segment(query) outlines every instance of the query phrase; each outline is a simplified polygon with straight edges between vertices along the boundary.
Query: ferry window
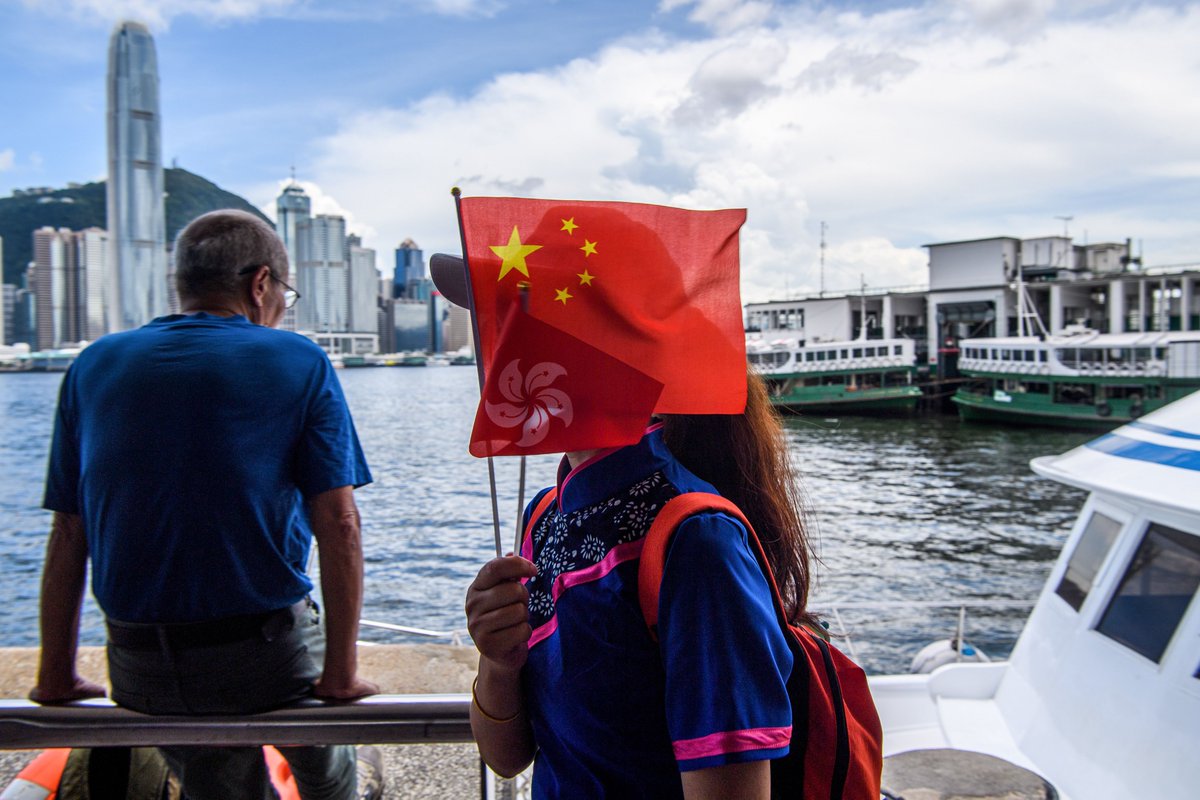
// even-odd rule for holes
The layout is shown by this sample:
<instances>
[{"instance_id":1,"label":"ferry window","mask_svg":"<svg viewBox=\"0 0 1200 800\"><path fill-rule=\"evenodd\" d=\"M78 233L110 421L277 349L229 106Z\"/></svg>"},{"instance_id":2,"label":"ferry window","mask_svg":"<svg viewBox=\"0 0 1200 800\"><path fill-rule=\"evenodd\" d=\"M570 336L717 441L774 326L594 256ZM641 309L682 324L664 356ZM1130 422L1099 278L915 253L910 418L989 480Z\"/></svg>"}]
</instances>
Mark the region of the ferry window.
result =
<instances>
[{"instance_id":1,"label":"ferry window","mask_svg":"<svg viewBox=\"0 0 1200 800\"><path fill-rule=\"evenodd\" d=\"M1025 350L1025 360L1032 363L1035 359L1034 350Z\"/></svg>"},{"instance_id":2,"label":"ferry window","mask_svg":"<svg viewBox=\"0 0 1200 800\"><path fill-rule=\"evenodd\" d=\"M1001 351L1003 359L1007 360L1011 359L1011 350L1005 349Z\"/></svg>"},{"instance_id":3,"label":"ferry window","mask_svg":"<svg viewBox=\"0 0 1200 800\"><path fill-rule=\"evenodd\" d=\"M848 358L848 350L846 349L842 349L841 352L841 358L844 359Z\"/></svg>"},{"instance_id":4,"label":"ferry window","mask_svg":"<svg viewBox=\"0 0 1200 800\"><path fill-rule=\"evenodd\" d=\"M994 360L997 358L997 351L995 348L991 348L993 349L990 349L990 358Z\"/></svg>"},{"instance_id":5,"label":"ferry window","mask_svg":"<svg viewBox=\"0 0 1200 800\"><path fill-rule=\"evenodd\" d=\"M806 362L813 362L815 354L810 351L804 354Z\"/></svg>"},{"instance_id":6,"label":"ferry window","mask_svg":"<svg viewBox=\"0 0 1200 800\"><path fill-rule=\"evenodd\" d=\"M853 356L856 358L862 357L862 348L853 348Z\"/></svg>"},{"instance_id":7,"label":"ferry window","mask_svg":"<svg viewBox=\"0 0 1200 800\"><path fill-rule=\"evenodd\" d=\"M1097 627L1100 632L1158 663L1200 583L1200 537L1153 522L1149 527L1116 592Z\"/></svg>"},{"instance_id":8,"label":"ferry window","mask_svg":"<svg viewBox=\"0 0 1200 800\"><path fill-rule=\"evenodd\" d=\"M1039 359L1042 363L1047 361L1047 353L1044 349L1039 352Z\"/></svg>"},{"instance_id":9,"label":"ferry window","mask_svg":"<svg viewBox=\"0 0 1200 800\"><path fill-rule=\"evenodd\" d=\"M1161 361L1166 360L1166 348L1160 348L1155 348L1155 359Z\"/></svg>"},{"instance_id":10,"label":"ferry window","mask_svg":"<svg viewBox=\"0 0 1200 800\"><path fill-rule=\"evenodd\" d=\"M1142 362L1148 361L1151 356L1151 348L1136 348L1134 351L1136 360Z\"/></svg>"},{"instance_id":11,"label":"ferry window","mask_svg":"<svg viewBox=\"0 0 1200 800\"><path fill-rule=\"evenodd\" d=\"M1056 593L1075 609L1079 610L1091 589L1094 580L1122 526L1120 522L1098 512L1094 512L1088 522L1067 564L1065 572L1056 589Z\"/></svg>"},{"instance_id":12,"label":"ferry window","mask_svg":"<svg viewBox=\"0 0 1200 800\"><path fill-rule=\"evenodd\" d=\"M898 356L902 355L902 351L903 349L901 345L893 345L893 354Z\"/></svg>"}]
</instances>

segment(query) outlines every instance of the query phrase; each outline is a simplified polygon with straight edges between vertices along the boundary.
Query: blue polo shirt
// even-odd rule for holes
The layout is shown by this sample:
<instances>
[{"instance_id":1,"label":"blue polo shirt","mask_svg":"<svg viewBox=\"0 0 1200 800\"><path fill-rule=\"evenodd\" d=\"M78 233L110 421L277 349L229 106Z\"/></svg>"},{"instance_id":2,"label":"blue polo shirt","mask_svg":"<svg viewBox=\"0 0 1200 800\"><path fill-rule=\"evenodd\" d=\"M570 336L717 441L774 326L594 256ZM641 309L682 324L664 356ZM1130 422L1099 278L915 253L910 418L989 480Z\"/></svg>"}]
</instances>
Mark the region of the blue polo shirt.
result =
<instances>
[{"instance_id":1,"label":"blue polo shirt","mask_svg":"<svg viewBox=\"0 0 1200 800\"><path fill-rule=\"evenodd\" d=\"M660 596L658 644L650 637L639 605L637 583L640 548L657 512L670 498L687 491L715 491L677 462L664 445L660 430L652 428L639 444L602 454L573 471L561 467L558 498L525 539L522 554L537 565L539 574L528 582L532 636L522 682L538 748L534 771L535 798L681 798L680 772L786 755L792 728L786 685L793 660L775 615L770 591L739 522L721 513L700 513L681 523L668 553Z\"/></svg>"},{"instance_id":2,"label":"blue polo shirt","mask_svg":"<svg viewBox=\"0 0 1200 800\"><path fill-rule=\"evenodd\" d=\"M63 379L54 428L43 507L82 516L92 564L92 589L101 608L109 617L130 622L189 622L278 609L302 599L314 586L305 573L312 535L303 500L335 487L364 485L372 480L336 375L325 353L303 336L254 324L242 316L222 317L201 314L161 317L138 329L103 337L82 351Z\"/></svg>"}]
</instances>

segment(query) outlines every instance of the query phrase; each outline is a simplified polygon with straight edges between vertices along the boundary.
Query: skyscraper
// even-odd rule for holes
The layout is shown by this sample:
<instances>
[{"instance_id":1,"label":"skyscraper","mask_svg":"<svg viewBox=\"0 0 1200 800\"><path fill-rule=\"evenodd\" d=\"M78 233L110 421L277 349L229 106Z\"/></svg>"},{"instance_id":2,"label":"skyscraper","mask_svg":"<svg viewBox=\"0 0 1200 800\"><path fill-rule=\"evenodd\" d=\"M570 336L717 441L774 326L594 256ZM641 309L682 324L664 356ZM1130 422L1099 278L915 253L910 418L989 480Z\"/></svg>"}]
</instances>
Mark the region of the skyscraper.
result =
<instances>
[{"instance_id":1,"label":"skyscraper","mask_svg":"<svg viewBox=\"0 0 1200 800\"><path fill-rule=\"evenodd\" d=\"M277 200L277 231L287 250L290 268L294 273L298 267L298 252L297 237L298 225L310 218L311 208L311 201L301 186L293 180L292 184L287 185Z\"/></svg>"},{"instance_id":2,"label":"skyscraper","mask_svg":"<svg viewBox=\"0 0 1200 800\"><path fill-rule=\"evenodd\" d=\"M297 223L297 289L304 299L297 305L296 326L298 330L318 332L345 332L349 330L349 301L344 218L336 215L319 215Z\"/></svg>"},{"instance_id":3,"label":"skyscraper","mask_svg":"<svg viewBox=\"0 0 1200 800\"><path fill-rule=\"evenodd\" d=\"M33 232L33 248L36 282L35 294L36 310L36 346L40 351L56 348L78 340L77 315L73 313L77 306L77 271L72 231L65 228L57 229L47 226Z\"/></svg>"},{"instance_id":4,"label":"skyscraper","mask_svg":"<svg viewBox=\"0 0 1200 800\"><path fill-rule=\"evenodd\" d=\"M395 251L395 268L393 280L393 297L423 300L428 300L428 288L421 297L421 283L425 278L425 264L422 251L419 247L411 238L406 238Z\"/></svg>"},{"instance_id":5,"label":"skyscraper","mask_svg":"<svg viewBox=\"0 0 1200 800\"><path fill-rule=\"evenodd\" d=\"M167 274L158 73L154 42L145 26L134 22L122 22L114 30L110 41L107 83L108 97L108 144L107 227L109 235L109 266L113 278L106 285L105 304L109 312L109 325L114 331L137 327L167 311Z\"/></svg>"}]
</instances>

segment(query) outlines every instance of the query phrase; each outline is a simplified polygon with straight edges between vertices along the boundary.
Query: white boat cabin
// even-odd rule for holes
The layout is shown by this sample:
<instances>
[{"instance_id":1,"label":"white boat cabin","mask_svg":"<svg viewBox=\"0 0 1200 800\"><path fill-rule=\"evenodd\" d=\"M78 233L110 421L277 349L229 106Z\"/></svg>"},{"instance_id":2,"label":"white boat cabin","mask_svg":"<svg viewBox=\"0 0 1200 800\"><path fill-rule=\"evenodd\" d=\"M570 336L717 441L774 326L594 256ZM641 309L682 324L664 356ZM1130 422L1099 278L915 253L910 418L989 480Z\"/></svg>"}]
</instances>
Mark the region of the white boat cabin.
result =
<instances>
[{"instance_id":1,"label":"white boat cabin","mask_svg":"<svg viewBox=\"0 0 1200 800\"><path fill-rule=\"evenodd\" d=\"M1015 376L1063 376L1200 378L1200 332L1187 332L1102 334L1090 329L1069 329L1064 334L1046 337L1003 337L980 339L966 339L960 342L959 369L965 372L1005 373Z\"/></svg>"},{"instance_id":2,"label":"white boat cabin","mask_svg":"<svg viewBox=\"0 0 1200 800\"><path fill-rule=\"evenodd\" d=\"M880 369L904 369L915 367L915 342L905 338L881 339L862 339L850 341L811 342L791 337L765 339L747 337L747 360L760 374L770 376Z\"/></svg>"},{"instance_id":3,"label":"white boat cabin","mask_svg":"<svg viewBox=\"0 0 1200 800\"><path fill-rule=\"evenodd\" d=\"M1037 473L1091 492L1008 662L985 664L952 663L925 675L879 676L870 682L884 726L885 756L923 749L947 748L989 754L1030 770L1048 780L1065 800L1170 800L1200 797L1200 494L1200 393L1195 393L1065 454L1035 459L1032 465Z\"/></svg>"}]
</instances>

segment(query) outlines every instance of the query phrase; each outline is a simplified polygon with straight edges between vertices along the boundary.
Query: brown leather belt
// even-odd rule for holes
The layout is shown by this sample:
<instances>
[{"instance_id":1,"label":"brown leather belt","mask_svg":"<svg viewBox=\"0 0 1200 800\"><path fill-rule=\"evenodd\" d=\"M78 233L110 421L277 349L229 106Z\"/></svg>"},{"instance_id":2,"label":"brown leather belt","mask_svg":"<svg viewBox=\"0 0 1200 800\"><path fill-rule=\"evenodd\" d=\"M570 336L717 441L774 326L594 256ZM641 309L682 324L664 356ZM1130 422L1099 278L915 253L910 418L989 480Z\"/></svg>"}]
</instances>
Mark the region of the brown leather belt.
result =
<instances>
[{"instance_id":1,"label":"brown leather belt","mask_svg":"<svg viewBox=\"0 0 1200 800\"><path fill-rule=\"evenodd\" d=\"M121 647L136 649L156 649L167 646L177 650L234 643L258 638L273 639L275 635L291 629L296 614L312 602L306 598L290 607L260 613L227 617L214 620L186 623L128 623L110 619L106 621L109 643Z\"/></svg>"}]
</instances>

